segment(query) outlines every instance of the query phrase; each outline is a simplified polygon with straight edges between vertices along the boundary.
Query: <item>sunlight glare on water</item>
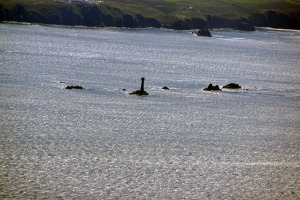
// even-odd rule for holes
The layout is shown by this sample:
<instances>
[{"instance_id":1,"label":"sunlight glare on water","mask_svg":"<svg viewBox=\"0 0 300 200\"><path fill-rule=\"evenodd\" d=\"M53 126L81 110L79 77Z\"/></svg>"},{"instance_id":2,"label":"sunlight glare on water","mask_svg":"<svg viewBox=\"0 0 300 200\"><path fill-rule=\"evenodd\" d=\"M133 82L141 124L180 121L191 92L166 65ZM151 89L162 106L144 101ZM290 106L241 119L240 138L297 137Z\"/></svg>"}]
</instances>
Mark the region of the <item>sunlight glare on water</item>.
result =
<instances>
[{"instance_id":1,"label":"sunlight glare on water","mask_svg":"<svg viewBox=\"0 0 300 200\"><path fill-rule=\"evenodd\" d=\"M0 198L29 199L171 199L300 199L300 143L299 132L300 80L299 76L300 32L269 29L260 29L252 33L224 30L213 30L213 38L197 37L188 32L157 29L137 29L56 27L50 26L0 24L0 126ZM224 90L217 92L202 91L210 83L221 87L231 82L241 84L242 90ZM140 77L146 77L145 90L151 95L142 97L127 94L140 88ZM63 88L69 85L82 85L84 90L67 90ZM171 90L162 90L162 86L168 86Z\"/></svg>"}]
</instances>

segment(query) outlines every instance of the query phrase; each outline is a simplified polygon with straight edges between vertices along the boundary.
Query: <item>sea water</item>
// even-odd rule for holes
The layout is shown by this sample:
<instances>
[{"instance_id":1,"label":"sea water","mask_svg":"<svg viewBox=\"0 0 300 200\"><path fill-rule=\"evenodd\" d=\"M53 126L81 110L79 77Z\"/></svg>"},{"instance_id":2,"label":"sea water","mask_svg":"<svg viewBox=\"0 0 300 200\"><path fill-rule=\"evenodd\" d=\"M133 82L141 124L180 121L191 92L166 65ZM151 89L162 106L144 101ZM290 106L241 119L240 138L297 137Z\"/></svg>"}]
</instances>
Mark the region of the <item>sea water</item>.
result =
<instances>
[{"instance_id":1,"label":"sea water","mask_svg":"<svg viewBox=\"0 0 300 200\"><path fill-rule=\"evenodd\" d=\"M0 199L300 199L300 32L260 28L254 33L225 30L213 30L213 38L198 37L187 31L176 31L160 29L130 29L69 27L34 25L0 24ZM221 87L231 82L240 83L242 90L202 91L210 83ZM145 90L151 95L147 96L128 95L132 91L140 89L141 76L145 78ZM67 85L81 85L83 90L64 90ZM165 85L171 90L161 90Z\"/></svg>"}]
</instances>

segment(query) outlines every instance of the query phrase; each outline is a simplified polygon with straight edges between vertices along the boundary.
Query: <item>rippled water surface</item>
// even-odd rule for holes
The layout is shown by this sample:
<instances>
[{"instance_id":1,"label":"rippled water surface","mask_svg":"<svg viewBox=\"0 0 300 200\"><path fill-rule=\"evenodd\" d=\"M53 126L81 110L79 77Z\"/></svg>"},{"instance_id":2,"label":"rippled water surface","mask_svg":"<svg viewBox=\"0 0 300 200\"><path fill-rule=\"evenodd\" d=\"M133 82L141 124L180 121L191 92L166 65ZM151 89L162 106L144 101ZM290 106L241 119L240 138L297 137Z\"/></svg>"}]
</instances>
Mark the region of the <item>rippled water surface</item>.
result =
<instances>
[{"instance_id":1,"label":"rippled water surface","mask_svg":"<svg viewBox=\"0 0 300 200\"><path fill-rule=\"evenodd\" d=\"M188 32L156 29L94 29L30 25L0 24L0 198L15 199L213 199L300 199L300 64L300 32L269 29L260 29L253 33L218 30L212 32L213 38L197 37ZM210 83L222 86L234 81L242 86L242 90L225 90L218 92L209 92L201 90ZM145 90L151 95L143 97L128 95L131 91L140 89L140 77L145 77ZM82 85L84 90L65 90L66 85ZM171 90L162 90L161 86L168 86Z\"/></svg>"}]
</instances>

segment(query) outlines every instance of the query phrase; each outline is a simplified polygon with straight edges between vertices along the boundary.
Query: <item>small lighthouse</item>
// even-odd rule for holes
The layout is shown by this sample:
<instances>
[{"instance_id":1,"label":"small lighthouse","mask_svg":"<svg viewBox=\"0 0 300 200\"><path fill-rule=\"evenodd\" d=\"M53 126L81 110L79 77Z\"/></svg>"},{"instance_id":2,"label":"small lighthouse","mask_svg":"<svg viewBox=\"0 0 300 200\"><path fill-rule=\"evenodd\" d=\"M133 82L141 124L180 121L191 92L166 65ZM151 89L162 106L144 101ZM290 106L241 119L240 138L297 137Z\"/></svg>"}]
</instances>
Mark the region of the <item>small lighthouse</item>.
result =
<instances>
[{"instance_id":1,"label":"small lighthouse","mask_svg":"<svg viewBox=\"0 0 300 200\"><path fill-rule=\"evenodd\" d=\"M139 90L134 91L128 94L133 94L141 96L144 95L149 95L149 93L147 93L144 89L144 83L145 79L143 76L141 79L141 89Z\"/></svg>"},{"instance_id":2,"label":"small lighthouse","mask_svg":"<svg viewBox=\"0 0 300 200\"><path fill-rule=\"evenodd\" d=\"M143 76L141 79L141 90L143 93L144 89L144 84L145 78Z\"/></svg>"}]
</instances>

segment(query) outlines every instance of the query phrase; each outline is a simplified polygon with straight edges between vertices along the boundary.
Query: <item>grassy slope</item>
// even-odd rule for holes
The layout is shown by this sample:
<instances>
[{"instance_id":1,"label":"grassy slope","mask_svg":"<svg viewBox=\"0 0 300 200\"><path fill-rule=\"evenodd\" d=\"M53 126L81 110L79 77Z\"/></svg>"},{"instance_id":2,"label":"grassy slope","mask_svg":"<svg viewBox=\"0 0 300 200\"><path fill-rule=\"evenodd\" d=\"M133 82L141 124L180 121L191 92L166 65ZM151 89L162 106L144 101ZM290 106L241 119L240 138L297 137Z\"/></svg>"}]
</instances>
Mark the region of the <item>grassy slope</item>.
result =
<instances>
[{"instance_id":1,"label":"grassy slope","mask_svg":"<svg viewBox=\"0 0 300 200\"><path fill-rule=\"evenodd\" d=\"M295 12L300 13L300 0L109 0L107 4L116 6L130 13L142 13L146 16L151 16L156 18L167 23L172 23L175 19L182 18L203 18L207 15L224 17L229 18L235 18L248 17L254 13L261 13L266 10L274 10L288 13ZM187 8L189 7L193 7L193 9L188 11Z\"/></svg>"},{"instance_id":2,"label":"grassy slope","mask_svg":"<svg viewBox=\"0 0 300 200\"><path fill-rule=\"evenodd\" d=\"M99 3L98 6L108 6L117 8L129 14L141 14L147 17L153 17L165 22L171 22L179 18L202 18L207 15L219 16L229 18L235 18L246 17L253 13L260 13L266 10L275 10L289 13L294 12L300 13L300 0L107 0L103 3ZM0 4L4 5L4 7L9 8L17 3L26 4L27 9L36 11L39 10L43 10L46 12L54 12L55 9L67 4L58 3L53 0L0 0ZM192 10L187 11L187 7L193 7Z\"/></svg>"},{"instance_id":3,"label":"grassy slope","mask_svg":"<svg viewBox=\"0 0 300 200\"><path fill-rule=\"evenodd\" d=\"M264 9L275 10L279 10L287 12L296 11L300 12L300 0L112 0L106 2L109 4L123 4L122 6L128 10L133 12L141 10L147 13L154 10L155 14L164 15L169 15L179 17L183 17L203 15L231 16L233 17L238 16L246 16L252 13L261 13ZM193 11L186 11L186 7L187 8L191 6L193 7Z\"/></svg>"}]
</instances>

